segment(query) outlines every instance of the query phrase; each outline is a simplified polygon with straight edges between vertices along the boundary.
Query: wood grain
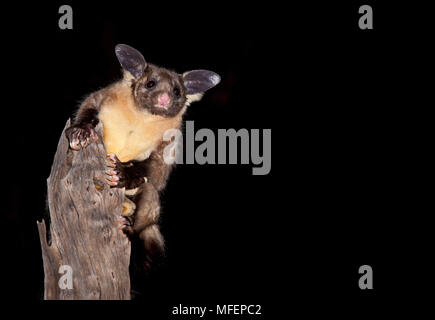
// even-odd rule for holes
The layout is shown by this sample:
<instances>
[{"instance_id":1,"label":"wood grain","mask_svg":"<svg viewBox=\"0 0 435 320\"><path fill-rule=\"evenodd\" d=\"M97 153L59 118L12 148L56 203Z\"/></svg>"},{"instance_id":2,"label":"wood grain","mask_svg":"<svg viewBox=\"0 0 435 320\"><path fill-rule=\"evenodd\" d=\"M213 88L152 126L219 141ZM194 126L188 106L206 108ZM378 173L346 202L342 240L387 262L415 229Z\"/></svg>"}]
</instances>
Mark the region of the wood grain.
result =
<instances>
[{"instance_id":1,"label":"wood grain","mask_svg":"<svg viewBox=\"0 0 435 320\"><path fill-rule=\"evenodd\" d=\"M77 300L119 300L130 299L130 284L129 267L131 246L129 241L122 231L117 229L116 222L121 213L124 196L124 189L111 189L105 181L104 173L106 169L106 151L102 141L102 128L100 123L96 129L99 140L78 151L71 150L64 132L70 125L70 120L68 120L60 138L48 182L48 201L50 218L51 244L47 244L46 235L47 231L45 221L37 222L41 244L45 277L44 284L44 299ZM61 289L58 283L62 275L58 271L61 265L69 265L73 271L73 289Z\"/></svg>"}]
</instances>

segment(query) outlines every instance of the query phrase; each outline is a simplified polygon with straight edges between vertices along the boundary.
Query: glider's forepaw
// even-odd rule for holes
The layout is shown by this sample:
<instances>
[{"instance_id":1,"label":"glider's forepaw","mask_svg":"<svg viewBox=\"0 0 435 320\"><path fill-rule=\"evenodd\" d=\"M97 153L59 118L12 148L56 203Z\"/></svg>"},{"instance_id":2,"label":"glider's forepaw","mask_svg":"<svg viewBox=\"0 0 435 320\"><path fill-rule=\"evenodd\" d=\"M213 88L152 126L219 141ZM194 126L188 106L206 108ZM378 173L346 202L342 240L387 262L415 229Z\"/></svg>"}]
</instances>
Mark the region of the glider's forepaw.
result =
<instances>
[{"instance_id":1,"label":"glider's forepaw","mask_svg":"<svg viewBox=\"0 0 435 320\"><path fill-rule=\"evenodd\" d=\"M75 125L70 127L66 129L65 133L69 141L70 148L74 150L80 150L80 148L84 148L88 145L93 141L94 142L98 141L98 136L95 131L91 124L87 124L83 125Z\"/></svg>"},{"instance_id":2,"label":"glider's forepaw","mask_svg":"<svg viewBox=\"0 0 435 320\"><path fill-rule=\"evenodd\" d=\"M123 216L119 217L119 218L117 222L117 226L119 230L123 231L127 236L129 236L133 235L134 231L133 230L132 225L129 219Z\"/></svg>"},{"instance_id":3,"label":"glider's forepaw","mask_svg":"<svg viewBox=\"0 0 435 320\"><path fill-rule=\"evenodd\" d=\"M124 177L123 168L122 164L115 154L111 153L107 155L107 164L108 170L106 170L106 179L108 183L111 187L117 187L121 188L124 187Z\"/></svg>"}]
</instances>

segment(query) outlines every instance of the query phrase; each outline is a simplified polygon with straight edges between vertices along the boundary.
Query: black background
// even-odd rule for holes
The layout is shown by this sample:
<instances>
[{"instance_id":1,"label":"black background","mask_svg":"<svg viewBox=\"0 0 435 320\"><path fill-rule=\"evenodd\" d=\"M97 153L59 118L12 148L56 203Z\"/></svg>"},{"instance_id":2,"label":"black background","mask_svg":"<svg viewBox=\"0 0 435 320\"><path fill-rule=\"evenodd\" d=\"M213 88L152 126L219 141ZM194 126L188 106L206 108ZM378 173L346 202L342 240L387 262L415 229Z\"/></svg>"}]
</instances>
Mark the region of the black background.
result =
<instances>
[{"instance_id":1,"label":"black background","mask_svg":"<svg viewBox=\"0 0 435 320\"><path fill-rule=\"evenodd\" d=\"M411 27L405 18L420 13L419 9L373 1L347 1L328 3L308 1L303 4L245 3L160 4L146 1L92 2L67 1L13 5L2 12L11 19L2 21L5 81L12 86L4 90L6 116L3 121L8 158L2 172L7 184L5 279L9 299L33 302L36 306L54 308L53 304L42 303L43 283L42 262L36 220L41 218L45 205L46 182L61 130L85 95L120 78L120 68L113 52L116 43L126 43L140 50L149 62L181 72L201 68L215 71L222 76L222 82L188 110L185 120L195 120L195 128L272 129L272 170L267 176L252 176L250 165L180 165L173 172L162 198L162 230L167 243L167 257L159 269L147 278L134 279L138 294L136 302L127 306L103 304L106 310L118 309L120 314L139 312L141 317L155 312L155 318L167 318L173 305L262 304L264 319L276 319L300 307L306 312L340 311L349 306L360 313L386 302L384 298L400 289L399 273L409 260L404 253L416 252L408 240L410 229L402 229L406 214L415 203L409 197L407 180L412 174L406 170L413 121L409 106L416 101L407 86L418 63L423 19ZM71 4L74 14L74 30L60 30L58 9L61 4ZM364 264L373 266L375 290L360 290L358 268ZM358 8L364 4L372 5L374 12L374 30L360 30Z\"/></svg>"}]
</instances>

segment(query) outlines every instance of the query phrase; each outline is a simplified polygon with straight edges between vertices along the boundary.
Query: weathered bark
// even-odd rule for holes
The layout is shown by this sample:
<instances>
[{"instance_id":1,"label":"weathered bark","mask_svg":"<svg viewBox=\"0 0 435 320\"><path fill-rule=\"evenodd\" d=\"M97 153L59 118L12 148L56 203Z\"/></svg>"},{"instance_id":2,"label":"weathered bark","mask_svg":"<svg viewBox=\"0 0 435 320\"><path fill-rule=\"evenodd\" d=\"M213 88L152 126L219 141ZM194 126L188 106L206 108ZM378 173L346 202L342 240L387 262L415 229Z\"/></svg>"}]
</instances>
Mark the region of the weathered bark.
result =
<instances>
[{"instance_id":1,"label":"weathered bark","mask_svg":"<svg viewBox=\"0 0 435 320\"><path fill-rule=\"evenodd\" d=\"M105 169L106 153L101 137L101 123L96 129L100 139L97 143L93 142L83 150L75 151L70 149L64 131L71 125L69 120L62 132L48 181L48 200L51 222L50 226L52 242L50 246L46 240L46 221L38 222L38 226L42 250L45 278L44 299L130 299L130 289L129 264L131 247L128 239L121 231L117 229L116 222L121 213L124 194L123 189L111 189L105 181ZM59 282L62 276L58 269L63 265L69 265L72 269L73 289L60 289Z\"/></svg>"}]
</instances>

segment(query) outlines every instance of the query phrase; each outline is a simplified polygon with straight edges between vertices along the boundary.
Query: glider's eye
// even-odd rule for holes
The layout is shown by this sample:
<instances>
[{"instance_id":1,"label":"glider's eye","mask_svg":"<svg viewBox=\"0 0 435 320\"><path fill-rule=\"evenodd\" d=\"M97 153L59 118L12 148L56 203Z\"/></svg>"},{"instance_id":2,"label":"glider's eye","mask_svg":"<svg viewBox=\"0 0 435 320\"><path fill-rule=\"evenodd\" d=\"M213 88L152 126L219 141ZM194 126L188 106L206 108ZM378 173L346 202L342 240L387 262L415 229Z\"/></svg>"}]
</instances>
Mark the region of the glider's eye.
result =
<instances>
[{"instance_id":1,"label":"glider's eye","mask_svg":"<svg viewBox=\"0 0 435 320\"><path fill-rule=\"evenodd\" d=\"M156 81L152 80L150 80L146 83L146 87L147 89L151 89L155 87L156 85Z\"/></svg>"}]
</instances>

